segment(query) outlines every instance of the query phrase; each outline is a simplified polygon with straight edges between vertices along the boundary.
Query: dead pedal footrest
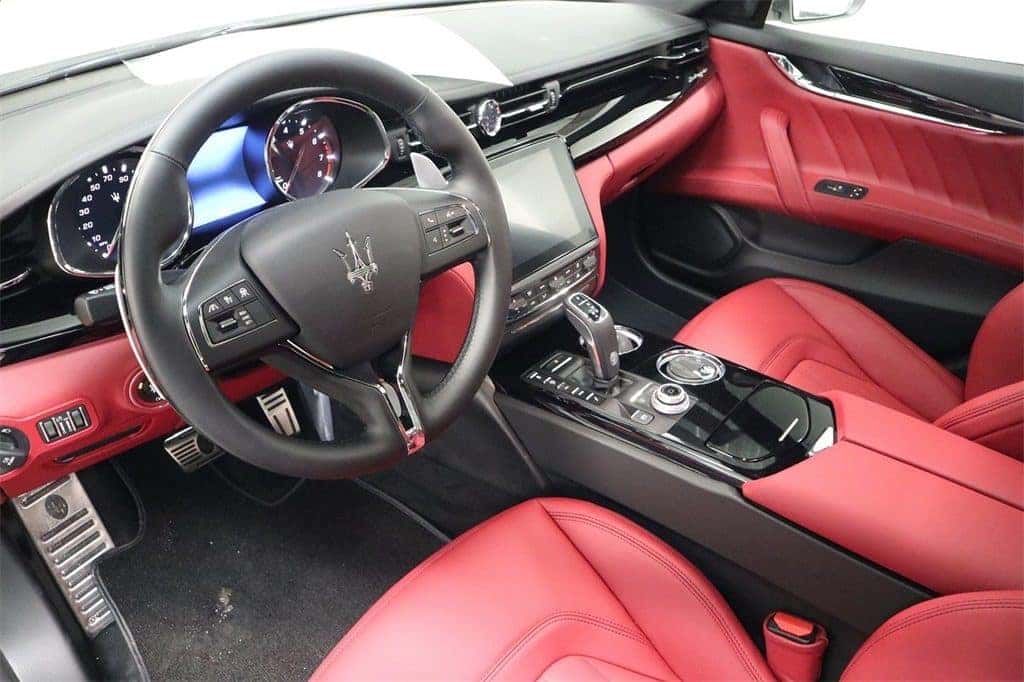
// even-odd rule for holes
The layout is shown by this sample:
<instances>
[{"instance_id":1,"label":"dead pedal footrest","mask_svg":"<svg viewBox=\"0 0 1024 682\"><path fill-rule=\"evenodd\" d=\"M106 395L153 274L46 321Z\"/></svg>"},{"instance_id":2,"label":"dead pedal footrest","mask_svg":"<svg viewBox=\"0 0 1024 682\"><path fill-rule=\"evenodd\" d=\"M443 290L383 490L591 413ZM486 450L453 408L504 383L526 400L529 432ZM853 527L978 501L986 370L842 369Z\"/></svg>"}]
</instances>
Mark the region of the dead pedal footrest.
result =
<instances>
[{"instance_id":1,"label":"dead pedal footrest","mask_svg":"<svg viewBox=\"0 0 1024 682\"><path fill-rule=\"evenodd\" d=\"M79 622L88 635L94 636L114 620L114 614L94 575L95 562L114 547L111 537L76 475L72 474L14 498L14 507L23 522L39 552Z\"/></svg>"}]
</instances>

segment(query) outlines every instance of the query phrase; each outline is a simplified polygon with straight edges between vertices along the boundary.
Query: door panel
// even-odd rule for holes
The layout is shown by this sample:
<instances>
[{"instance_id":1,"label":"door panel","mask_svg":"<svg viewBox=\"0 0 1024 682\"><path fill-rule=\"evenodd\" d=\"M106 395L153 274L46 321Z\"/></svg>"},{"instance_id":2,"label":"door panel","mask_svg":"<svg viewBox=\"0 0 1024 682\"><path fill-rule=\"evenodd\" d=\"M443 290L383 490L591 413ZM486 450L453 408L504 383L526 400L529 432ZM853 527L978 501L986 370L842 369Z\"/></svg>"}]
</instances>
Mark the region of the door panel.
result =
<instances>
[{"instance_id":1,"label":"door panel","mask_svg":"<svg viewBox=\"0 0 1024 682\"><path fill-rule=\"evenodd\" d=\"M889 242L907 238L974 256L995 264L1019 269L1024 261L1024 137L986 134L859 106L810 93L785 78L764 50L716 38L711 40L711 57L725 90L726 106L714 128L688 153L664 169L649 187L657 193L690 195L783 214L813 223L846 229ZM834 196L814 189L824 179L866 187L866 194L860 200Z\"/></svg>"},{"instance_id":2,"label":"door panel","mask_svg":"<svg viewBox=\"0 0 1024 682\"><path fill-rule=\"evenodd\" d=\"M639 260L613 262L613 271L623 283L687 318L706 303L689 295L694 288L713 299L741 286L768 277L793 277L817 282L851 295L884 317L925 350L955 370L962 369L972 341L984 317L997 300L1020 281L1019 272L986 264L976 259L911 240L889 242L845 230L828 229L779 213L721 204L696 198L660 195L647 197L634 205ZM650 270L658 271L661 282L653 292L637 280L655 281ZM621 257L626 250L612 245L611 255ZM685 288L664 286L666 280L687 284Z\"/></svg>"}]
</instances>

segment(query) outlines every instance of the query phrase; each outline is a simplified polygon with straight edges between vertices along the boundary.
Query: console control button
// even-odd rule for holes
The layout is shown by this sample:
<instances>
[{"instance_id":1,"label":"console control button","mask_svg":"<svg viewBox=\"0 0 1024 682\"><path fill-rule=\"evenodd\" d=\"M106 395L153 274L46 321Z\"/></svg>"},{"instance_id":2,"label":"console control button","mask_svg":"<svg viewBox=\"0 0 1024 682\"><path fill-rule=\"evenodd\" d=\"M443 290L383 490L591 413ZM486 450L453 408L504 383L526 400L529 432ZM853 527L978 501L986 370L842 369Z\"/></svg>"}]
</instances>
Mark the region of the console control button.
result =
<instances>
[{"instance_id":1,"label":"console control button","mask_svg":"<svg viewBox=\"0 0 1024 682\"><path fill-rule=\"evenodd\" d=\"M648 425L654 421L654 415L650 413L638 408L629 416L632 421L642 425Z\"/></svg>"},{"instance_id":2,"label":"console control button","mask_svg":"<svg viewBox=\"0 0 1024 682\"><path fill-rule=\"evenodd\" d=\"M88 427L92 424L85 406L78 406L38 421L37 428L44 441L48 443L64 438Z\"/></svg>"}]
</instances>

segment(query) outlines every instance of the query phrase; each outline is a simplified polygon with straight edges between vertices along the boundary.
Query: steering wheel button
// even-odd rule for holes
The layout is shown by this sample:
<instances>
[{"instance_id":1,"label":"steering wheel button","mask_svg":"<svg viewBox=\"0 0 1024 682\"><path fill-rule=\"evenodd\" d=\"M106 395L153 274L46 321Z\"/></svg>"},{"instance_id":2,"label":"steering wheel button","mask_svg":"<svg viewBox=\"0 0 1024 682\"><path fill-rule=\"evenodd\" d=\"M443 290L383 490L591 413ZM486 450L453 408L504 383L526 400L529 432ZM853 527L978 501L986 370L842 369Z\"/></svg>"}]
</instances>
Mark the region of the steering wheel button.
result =
<instances>
[{"instance_id":1,"label":"steering wheel button","mask_svg":"<svg viewBox=\"0 0 1024 682\"><path fill-rule=\"evenodd\" d=\"M254 293L250 284L243 282L243 283L236 285L232 290L235 296L239 302L246 302L254 297Z\"/></svg>"},{"instance_id":2,"label":"steering wheel button","mask_svg":"<svg viewBox=\"0 0 1024 682\"><path fill-rule=\"evenodd\" d=\"M441 231L436 228L426 233L426 236L428 249L428 253L433 253L440 250L444 246L441 236Z\"/></svg>"},{"instance_id":3,"label":"steering wheel button","mask_svg":"<svg viewBox=\"0 0 1024 682\"><path fill-rule=\"evenodd\" d=\"M226 333L230 332L237 328L239 323L233 316L219 321L216 325L219 332Z\"/></svg>"},{"instance_id":4,"label":"steering wheel button","mask_svg":"<svg viewBox=\"0 0 1024 682\"><path fill-rule=\"evenodd\" d=\"M216 300L205 302L203 309L204 313L204 317L209 318L215 317L224 310L223 306Z\"/></svg>"},{"instance_id":5,"label":"steering wheel button","mask_svg":"<svg viewBox=\"0 0 1024 682\"><path fill-rule=\"evenodd\" d=\"M441 210L442 214L442 221L446 223L455 221L465 217L467 214L464 208L456 205L447 207Z\"/></svg>"},{"instance_id":6,"label":"steering wheel button","mask_svg":"<svg viewBox=\"0 0 1024 682\"><path fill-rule=\"evenodd\" d=\"M438 217L436 211L429 211L431 212L424 213L420 215L420 221L421 225L425 231L433 229L439 225Z\"/></svg>"},{"instance_id":7,"label":"steering wheel button","mask_svg":"<svg viewBox=\"0 0 1024 682\"><path fill-rule=\"evenodd\" d=\"M228 308L233 306L237 304L238 300L232 292L228 291L223 293L219 297L219 301L223 306Z\"/></svg>"}]
</instances>

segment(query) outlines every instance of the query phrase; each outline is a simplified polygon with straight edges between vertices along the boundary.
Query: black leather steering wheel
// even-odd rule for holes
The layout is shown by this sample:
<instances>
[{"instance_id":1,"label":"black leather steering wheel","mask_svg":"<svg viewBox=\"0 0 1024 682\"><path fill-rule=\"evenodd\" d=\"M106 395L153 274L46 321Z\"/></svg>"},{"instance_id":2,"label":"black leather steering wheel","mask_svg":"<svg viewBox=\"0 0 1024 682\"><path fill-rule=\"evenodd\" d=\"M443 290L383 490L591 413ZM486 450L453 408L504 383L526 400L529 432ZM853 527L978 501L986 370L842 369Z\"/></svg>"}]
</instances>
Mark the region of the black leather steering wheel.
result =
<instances>
[{"instance_id":1,"label":"black leather steering wheel","mask_svg":"<svg viewBox=\"0 0 1024 682\"><path fill-rule=\"evenodd\" d=\"M140 160L125 206L116 282L126 328L140 363L161 392L186 421L219 446L253 465L287 475L316 478L351 477L386 466L419 448L445 428L468 403L485 378L500 346L509 298L512 270L507 222L499 189L480 147L451 108L429 88L411 76L371 58L333 50L295 50L268 55L241 64L203 84L177 106L150 141ZM223 122L264 97L300 88L331 88L368 96L401 114L427 147L450 162L453 177L445 190L373 188L335 191L268 209L225 231L173 284L162 281L160 256L182 233L190 220L186 169L202 144ZM283 437L251 420L220 393L212 373L256 357L339 401L357 415L365 428L343 440L327 443ZM469 333L456 361L438 387L422 396L408 376L410 335L422 280L464 261L472 261L475 279L475 305ZM465 236L442 250L429 249L419 215L441 209L463 217ZM381 378L373 361L397 348L402 355L396 374ZM213 306L227 292L246 307L246 316L225 305Z\"/></svg>"}]
</instances>

